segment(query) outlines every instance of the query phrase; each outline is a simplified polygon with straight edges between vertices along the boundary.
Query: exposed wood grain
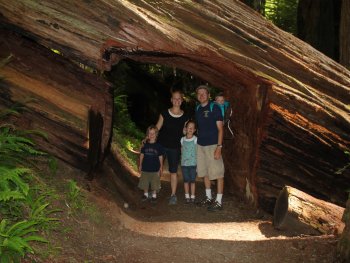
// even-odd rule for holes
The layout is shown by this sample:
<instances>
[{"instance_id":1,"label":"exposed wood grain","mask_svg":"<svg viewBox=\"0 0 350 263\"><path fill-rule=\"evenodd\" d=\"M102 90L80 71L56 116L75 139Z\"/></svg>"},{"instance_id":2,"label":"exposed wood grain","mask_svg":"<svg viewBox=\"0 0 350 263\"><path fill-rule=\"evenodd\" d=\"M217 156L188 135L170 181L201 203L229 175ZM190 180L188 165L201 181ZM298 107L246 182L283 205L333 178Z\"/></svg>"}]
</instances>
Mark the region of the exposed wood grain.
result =
<instances>
[{"instance_id":1,"label":"exposed wood grain","mask_svg":"<svg viewBox=\"0 0 350 263\"><path fill-rule=\"evenodd\" d=\"M236 134L235 139L226 141L223 149L226 168L226 181L229 191L243 195L249 194L250 201L255 205L260 204L271 210L279 191L286 183L323 199L344 205L346 198L345 190L350 186L350 173L348 169L341 174L335 173L347 164L348 158L344 153L350 146L350 72L309 45L282 31L237 0L193 1L146 1L140 0L128 1L96 0L92 1L44 0L39 2L22 0L14 1L0 0L0 11L3 24L47 47L60 50L64 56L103 70L107 70L124 58L151 63L159 63L184 69L224 90L233 106L232 124ZM106 144L110 134L104 129L102 141ZM102 117L110 118L111 112Z\"/></svg>"}]
</instances>

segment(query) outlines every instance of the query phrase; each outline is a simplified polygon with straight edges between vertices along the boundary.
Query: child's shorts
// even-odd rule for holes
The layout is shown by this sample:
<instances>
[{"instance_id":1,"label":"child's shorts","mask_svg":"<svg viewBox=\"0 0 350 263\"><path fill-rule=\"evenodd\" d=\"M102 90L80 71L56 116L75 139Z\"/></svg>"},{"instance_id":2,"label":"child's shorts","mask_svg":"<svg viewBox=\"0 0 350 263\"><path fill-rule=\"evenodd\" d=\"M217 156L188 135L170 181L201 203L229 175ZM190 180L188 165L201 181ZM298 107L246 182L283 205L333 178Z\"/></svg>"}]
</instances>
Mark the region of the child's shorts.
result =
<instances>
[{"instance_id":1,"label":"child's shorts","mask_svg":"<svg viewBox=\"0 0 350 263\"><path fill-rule=\"evenodd\" d=\"M146 172L142 171L138 186L140 189L144 190L148 190L150 185L151 185L151 189L152 191L156 191L160 189L160 180L159 173L157 172Z\"/></svg>"},{"instance_id":2,"label":"child's shorts","mask_svg":"<svg viewBox=\"0 0 350 263\"><path fill-rule=\"evenodd\" d=\"M181 166L183 177L184 184L185 183L194 183L196 178L197 171L196 170L197 167L195 166Z\"/></svg>"}]
</instances>

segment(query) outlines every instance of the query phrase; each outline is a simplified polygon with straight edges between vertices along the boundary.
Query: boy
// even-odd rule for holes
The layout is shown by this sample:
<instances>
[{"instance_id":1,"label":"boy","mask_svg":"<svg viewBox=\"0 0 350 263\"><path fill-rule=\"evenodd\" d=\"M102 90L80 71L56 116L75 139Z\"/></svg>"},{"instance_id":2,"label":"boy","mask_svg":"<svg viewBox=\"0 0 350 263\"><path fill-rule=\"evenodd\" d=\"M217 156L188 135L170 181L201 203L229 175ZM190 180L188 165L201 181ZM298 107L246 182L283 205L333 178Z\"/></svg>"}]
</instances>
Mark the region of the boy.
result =
<instances>
[{"instance_id":1,"label":"boy","mask_svg":"<svg viewBox=\"0 0 350 263\"><path fill-rule=\"evenodd\" d=\"M139 171L141 175L138 187L144 191L144 193L142 197L142 201L146 201L150 198L152 202L156 202L157 198L157 192L160 188L160 178L162 171L163 159L164 149L160 144L156 142L158 131L157 127L153 125L148 127L146 134L146 143L142 146L141 151L139 165ZM152 194L151 198L148 192L149 188L149 185L151 185Z\"/></svg>"}]
</instances>

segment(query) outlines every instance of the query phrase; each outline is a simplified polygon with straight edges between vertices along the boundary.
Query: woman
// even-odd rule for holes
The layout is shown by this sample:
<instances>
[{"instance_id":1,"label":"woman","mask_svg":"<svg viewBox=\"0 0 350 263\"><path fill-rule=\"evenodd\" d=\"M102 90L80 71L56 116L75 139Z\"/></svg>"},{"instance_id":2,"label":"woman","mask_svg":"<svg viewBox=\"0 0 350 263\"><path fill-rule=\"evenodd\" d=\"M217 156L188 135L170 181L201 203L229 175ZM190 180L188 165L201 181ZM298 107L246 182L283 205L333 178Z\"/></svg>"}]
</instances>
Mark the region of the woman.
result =
<instances>
[{"instance_id":1,"label":"woman","mask_svg":"<svg viewBox=\"0 0 350 263\"><path fill-rule=\"evenodd\" d=\"M181 109L181 105L183 101L183 93L180 91L171 91L171 99L172 107L166 110L160 114L158 121L156 125L159 131L159 136L157 142L161 144L165 149L166 158L167 158L169 166L169 170L171 177L171 196L169 200L169 204L173 205L177 203L176 191L177 187L177 171L179 163L181 150L181 145L180 140L183 135L183 131L185 124L189 118L187 114Z\"/></svg>"}]
</instances>

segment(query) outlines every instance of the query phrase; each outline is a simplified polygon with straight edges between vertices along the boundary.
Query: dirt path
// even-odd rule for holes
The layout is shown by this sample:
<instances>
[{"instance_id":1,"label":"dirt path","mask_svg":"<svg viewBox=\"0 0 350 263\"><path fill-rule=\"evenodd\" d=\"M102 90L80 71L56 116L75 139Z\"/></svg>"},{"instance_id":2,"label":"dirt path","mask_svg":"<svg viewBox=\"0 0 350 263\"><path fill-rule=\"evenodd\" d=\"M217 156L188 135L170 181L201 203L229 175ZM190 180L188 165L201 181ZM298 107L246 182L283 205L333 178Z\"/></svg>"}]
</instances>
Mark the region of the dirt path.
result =
<instances>
[{"instance_id":1,"label":"dirt path","mask_svg":"<svg viewBox=\"0 0 350 263\"><path fill-rule=\"evenodd\" d=\"M181 186L179 190L179 204L174 206L168 206L169 184L165 178L157 205L147 204L137 209L130 208L125 209L119 197L106 191L103 186L94 182L89 186L91 192L86 192L87 197L95 204L97 210L93 213L85 213L78 217L65 212L61 214L63 224L59 233L54 234L55 245L61 247L57 256L50 255L45 262L150 262L154 263L161 262L169 263L174 262L202 263L210 262L251 263L269 262L273 263L290 262L335 262L336 237L330 236L303 236L274 230L271 225L271 218L268 214L257 213L249 209L241 202L233 197L225 196L224 201L225 206L223 211L212 213L203 208L185 204ZM77 180L83 176L76 175Z\"/></svg>"}]
</instances>

